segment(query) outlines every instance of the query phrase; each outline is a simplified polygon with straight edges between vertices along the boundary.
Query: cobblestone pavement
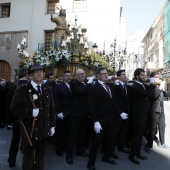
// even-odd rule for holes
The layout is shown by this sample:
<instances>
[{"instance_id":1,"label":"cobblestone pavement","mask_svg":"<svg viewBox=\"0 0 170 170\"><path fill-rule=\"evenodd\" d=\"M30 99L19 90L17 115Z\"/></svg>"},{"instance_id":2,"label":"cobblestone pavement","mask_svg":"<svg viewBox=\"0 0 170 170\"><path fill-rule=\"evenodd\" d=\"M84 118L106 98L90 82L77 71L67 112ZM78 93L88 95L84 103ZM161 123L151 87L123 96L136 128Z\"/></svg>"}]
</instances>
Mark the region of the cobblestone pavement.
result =
<instances>
[{"instance_id":1,"label":"cobblestone pavement","mask_svg":"<svg viewBox=\"0 0 170 170\"><path fill-rule=\"evenodd\" d=\"M158 148L155 142L153 148L149 154L144 152L145 140L143 140L142 148L142 152L145 156L149 156L147 161L140 160L141 164L140 165L136 165L129 161L128 158L128 154L127 154L120 152L116 152L119 157L117 161L117 165L111 165L107 163L101 161L102 155L103 154L99 153L97 159L96 164L95 166L97 170L113 170L111 169L118 170L169 170L170 168L170 150L162 149L163 148ZM45 161L45 170L87 170L86 166L87 162L87 158L74 156L73 158L74 164L72 165L68 165L65 160L65 154L63 157L59 157L55 154L54 145L48 143L47 150ZM13 168L9 168L7 163L8 153L11 138L12 130L7 131L5 128L0 128L0 170L19 170L21 169L22 155L19 151L19 153L17 157L16 166ZM165 101L165 105L166 125L166 134L165 138L166 144L170 145L170 101Z\"/></svg>"}]
</instances>

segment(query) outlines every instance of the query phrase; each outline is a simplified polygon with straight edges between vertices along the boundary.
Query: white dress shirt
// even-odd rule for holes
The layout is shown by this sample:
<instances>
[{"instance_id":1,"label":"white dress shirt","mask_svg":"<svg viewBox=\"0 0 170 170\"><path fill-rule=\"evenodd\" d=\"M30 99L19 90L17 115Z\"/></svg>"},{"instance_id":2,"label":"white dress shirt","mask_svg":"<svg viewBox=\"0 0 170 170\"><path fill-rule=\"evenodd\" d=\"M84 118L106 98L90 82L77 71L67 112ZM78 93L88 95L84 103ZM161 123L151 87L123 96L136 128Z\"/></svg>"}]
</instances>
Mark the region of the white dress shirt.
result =
<instances>
[{"instance_id":1,"label":"white dress shirt","mask_svg":"<svg viewBox=\"0 0 170 170\"><path fill-rule=\"evenodd\" d=\"M31 84L36 91L38 91L38 87L36 86L40 86L40 89L42 93L41 85L43 84L39 84L35 83L32 79L31 82Z\"/></svg>"}]
</instances>

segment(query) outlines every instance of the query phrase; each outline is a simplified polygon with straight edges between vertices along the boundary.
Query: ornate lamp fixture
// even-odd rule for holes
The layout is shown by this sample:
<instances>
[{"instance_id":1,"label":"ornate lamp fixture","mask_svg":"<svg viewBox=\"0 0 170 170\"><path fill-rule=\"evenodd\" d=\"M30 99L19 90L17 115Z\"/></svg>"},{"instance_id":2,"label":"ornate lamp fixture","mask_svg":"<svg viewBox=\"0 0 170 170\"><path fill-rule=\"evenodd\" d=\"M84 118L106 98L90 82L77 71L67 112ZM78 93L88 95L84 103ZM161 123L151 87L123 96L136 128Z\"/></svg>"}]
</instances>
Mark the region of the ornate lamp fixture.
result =
<instances>
[{"instance_id":1,"label":"ornate lamp fixture","mask_svg":"<svg viewBox=\"0 0 170 170\"><path fill-rule=\"evenodd\" d=\"M67 40L62 40L61 47L66 48L70 53L72 57L71 60L74 60L74 56L81 55L79 54L84 55L85 55L89 47L88 46L86 35L87 29L83 28L80 27L82 26L77 27L78 15L75 15L75 20L74 18L75 22L72 24L72 28L70 28L71 23L70 22L69 20L67 23L69 33L66 39Z\"/></svg>"},{"instance_id":2,"label":"ornate lamp fixture","mask_svg":"<svg viewBox=\"0 0 170 170\"><path fill-rule=\"evenodd\" d=\"M120 70L126 60L125 56L126 54L126 48L122 51L120 48L119 51L116 51L116 37L114 40L114 44L113 42L110 47L113 49L111 54L109 56L110 62L113 69L115 72L115 68L119 67L117 68Z\"/></svg>"}]
</instances>

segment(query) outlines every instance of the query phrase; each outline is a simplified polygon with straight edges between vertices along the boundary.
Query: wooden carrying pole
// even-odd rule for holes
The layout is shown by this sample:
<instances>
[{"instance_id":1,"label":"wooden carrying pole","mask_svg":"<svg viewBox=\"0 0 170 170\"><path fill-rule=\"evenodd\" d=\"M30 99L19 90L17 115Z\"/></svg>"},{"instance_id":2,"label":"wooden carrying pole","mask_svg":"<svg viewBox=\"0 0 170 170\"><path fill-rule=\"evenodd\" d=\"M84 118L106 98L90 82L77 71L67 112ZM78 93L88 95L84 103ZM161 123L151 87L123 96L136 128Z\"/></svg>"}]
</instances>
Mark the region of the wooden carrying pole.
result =
<instances>
[{"instance_id":1,"label":"wooden carrying pole","mask_svg":"<svg viewBox=\"0 0 170 170\"><path fill-rule=\"evenodd\" d=\"M36 118L34 117L33 119L31 131L30 138L31 140L32 136L32 135L34 131L35 122ZM31 101L32 104L34 109L36 109L36 106L32 98L30 92L29 94Z\"/></svg>"}]
</instances>

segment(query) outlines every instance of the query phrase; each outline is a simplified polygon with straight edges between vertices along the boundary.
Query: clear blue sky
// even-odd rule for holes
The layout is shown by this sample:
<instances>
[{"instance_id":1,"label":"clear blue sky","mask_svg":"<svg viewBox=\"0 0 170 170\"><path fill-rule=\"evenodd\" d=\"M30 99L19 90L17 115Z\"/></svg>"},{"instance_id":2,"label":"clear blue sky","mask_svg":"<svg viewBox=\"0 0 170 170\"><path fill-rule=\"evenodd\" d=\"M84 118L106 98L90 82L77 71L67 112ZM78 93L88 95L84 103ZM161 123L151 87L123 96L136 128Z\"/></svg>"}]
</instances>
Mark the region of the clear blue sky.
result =
<instances>
[{"instance_id":1,"label":"clear blue sky","mask_svg":"<svg viewBox=\"0 0 170 170\"><path fill-rule=\"evenodd\" d=\"M127 21L127 36L133 36L135 32L136 29L144 29L144 30L146 34L150 27L158 13L161 9L166 1L167 0L121 0L121 4L123 8L123 17L125 17Z\"/></svg>"}]
</instances>

